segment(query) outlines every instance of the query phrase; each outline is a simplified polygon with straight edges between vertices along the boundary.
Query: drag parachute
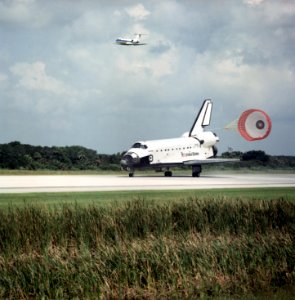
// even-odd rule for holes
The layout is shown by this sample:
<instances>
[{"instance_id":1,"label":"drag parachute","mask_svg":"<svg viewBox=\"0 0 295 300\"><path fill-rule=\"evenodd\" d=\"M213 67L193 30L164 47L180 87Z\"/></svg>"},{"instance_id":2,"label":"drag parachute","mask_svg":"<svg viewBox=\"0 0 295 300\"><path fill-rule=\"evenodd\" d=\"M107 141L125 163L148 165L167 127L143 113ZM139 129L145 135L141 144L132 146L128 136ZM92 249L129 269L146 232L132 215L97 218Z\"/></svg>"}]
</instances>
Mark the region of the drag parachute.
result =
<instances>
[{"instance_id":1,"label":"drag parachute","mask_svg":"<svg viewBox=\"0 0 295 300\"><path fill-rule=\"evenodd\" d=\"M239 118L237 124L237 128L242 137L248 141L253 141L260 140L264 139L270 134L272 125L270 117L263 111L258 109L250 109L245 111L244 111Z\"/></svg>"}]
</instances>

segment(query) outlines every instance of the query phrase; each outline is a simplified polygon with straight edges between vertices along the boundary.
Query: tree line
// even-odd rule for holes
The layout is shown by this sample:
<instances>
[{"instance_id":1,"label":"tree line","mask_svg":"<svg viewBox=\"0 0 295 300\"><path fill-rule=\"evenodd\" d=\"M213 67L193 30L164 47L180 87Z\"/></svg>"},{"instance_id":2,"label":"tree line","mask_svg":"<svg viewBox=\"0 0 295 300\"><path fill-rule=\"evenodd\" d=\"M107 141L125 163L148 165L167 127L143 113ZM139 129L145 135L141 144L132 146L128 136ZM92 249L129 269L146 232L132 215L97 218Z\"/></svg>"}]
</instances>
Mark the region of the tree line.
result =
<instances>
[{"instance_id":1,"label":"tree line","mask_svg":"<svg viewBox=\"0 0 295 300\"><path fill-rule=\"evenodd\" d=\"M267 154L261 150L253 150L246 152L234 151L226 152L222 153L221 158L238 158L242 161L240 163L236 164L235 168L238 167L264 167L274 169L295 169L295 156L282 156L284 155L276 156L272 156Z\"/></svg>"},{"instance_id":2,"label":"tree line","mask_svg":"<svg viewBox=\"0 0 295 300\"><path fill-rule=\"evenodd\" d=\"M41 169L58 170L78 170L119 169L119 166L122 153L112 154L113 155L99 154L94 150L79 146L54 147L40 146L34 146L26 144L22 144L17 141L16 141L5 144L0 144L0 168L5 169L18 169L37 170Z\"/></svg>"},{"instance_id":3,"label":"tree line","mask_svg":"<svg viewBox=\"0 0 295 300\"><path fill-rule=\"evenodd\" d=\"M0 169L14 169L37 170L47 169L50 170L119 170L121 158L124 152L113 154L98 154L97 151L80 146L51 147L43 146L34 146L26 144L22 144L16 141L4 144L0 144ZM221 157L226 158L237 158L241 159L241 163L235 164L234 168L259 166L273 168L295 168L295 156L271 156L260 150L253 150L247 152L233 151L221 153Z\"/></svg>"}]
</instances>

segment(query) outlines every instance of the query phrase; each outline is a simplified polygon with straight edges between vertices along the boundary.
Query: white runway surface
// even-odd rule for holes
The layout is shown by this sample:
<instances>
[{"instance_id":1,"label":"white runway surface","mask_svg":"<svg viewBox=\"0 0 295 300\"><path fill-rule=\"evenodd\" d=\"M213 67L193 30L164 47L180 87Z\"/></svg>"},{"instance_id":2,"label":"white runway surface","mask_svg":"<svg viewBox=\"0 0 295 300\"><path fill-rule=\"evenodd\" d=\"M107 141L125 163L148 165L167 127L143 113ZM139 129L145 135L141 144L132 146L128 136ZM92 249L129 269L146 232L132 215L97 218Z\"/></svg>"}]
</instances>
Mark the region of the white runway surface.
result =
<instances>
[{"instance_id":1,"label":"white runway surface","mask_svg":"<svg viewBox=\"0 0 295 300\"><path fill-rule=\"evenodd\" d=\"M136 190L158 190L181 189L202 189L225 188L243 188L266 187L295 187L295 174L220 174L216 175L204 175L198 178L179 176L172 177L156 176L137 176L130 178L125 175L111 175L107 176L103 175L55 175L47 176L43 175L37 176L0 176L0 193L57 192L100 191L113 191Z\"/></svg>"}]
</instances>

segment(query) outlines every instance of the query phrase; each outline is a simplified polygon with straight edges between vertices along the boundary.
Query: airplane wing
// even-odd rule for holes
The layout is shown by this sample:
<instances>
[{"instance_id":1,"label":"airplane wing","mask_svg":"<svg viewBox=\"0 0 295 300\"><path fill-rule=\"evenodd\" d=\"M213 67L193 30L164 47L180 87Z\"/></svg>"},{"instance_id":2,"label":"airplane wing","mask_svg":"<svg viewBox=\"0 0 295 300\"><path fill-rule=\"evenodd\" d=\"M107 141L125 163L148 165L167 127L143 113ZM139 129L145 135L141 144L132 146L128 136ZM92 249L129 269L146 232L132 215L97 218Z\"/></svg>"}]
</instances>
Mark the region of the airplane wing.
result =
<instances>
[{"instance_id":1,"label":"airplane wing","mask_svg":"<svg viewBox=\"0 0 295 300\"><path fill-rule=\"evenodd\" d=\"M231 159L213 158L207 158L209 159L194 160L190 160L183 162L184 165L188 165L188 166L192 165L203 164L222 163L227 163L232 162L232 163L236 162L240 162L240 159Z\"/></svg>"},{"instance_id":2,"label":"airplane wing","mask_svg":"<svg viewBox=\"0 0 295 300\"><path fill-rule=\"evenodd\" d=\"M117 45L128 46L138 46L147 45L147 43L128 43L130 42L126 43L120 42L122 43L116 42Z\"/></svg>"}]
</instances>

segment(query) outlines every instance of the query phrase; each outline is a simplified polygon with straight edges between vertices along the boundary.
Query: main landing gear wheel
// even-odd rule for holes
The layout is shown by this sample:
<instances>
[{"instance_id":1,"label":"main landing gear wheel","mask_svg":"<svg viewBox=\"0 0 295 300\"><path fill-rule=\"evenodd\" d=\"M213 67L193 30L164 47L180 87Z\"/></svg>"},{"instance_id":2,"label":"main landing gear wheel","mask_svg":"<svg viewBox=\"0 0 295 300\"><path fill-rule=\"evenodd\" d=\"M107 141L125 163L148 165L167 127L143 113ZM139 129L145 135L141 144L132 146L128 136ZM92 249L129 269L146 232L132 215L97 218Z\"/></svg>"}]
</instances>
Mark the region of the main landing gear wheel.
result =
<instances>
[{"instance_id":1,"label":"main landing gear wheel","mask_svg":"<svg viewBox=\"0 0 295 300\"><path fill-rule=\"evenodd\" d=\"M171 177L172 176L172 172L168 170L169 171L165 171L164 174L165 177Z\"/></svg>"},{"instance_id":2,"label":"main landing gear wheel","mask_svg":"<svg viewBox=\"0 0 295 300\"><path fill-rule=\"evenodd\" d=\"M200 172L192 172L192 177L200 177Z\"/></svg>"},{"instance_id":3,"label":"main landing gear wheel","mask_svg":"<svg viewBox=\"0 0 295 300\"><path fill-rule=\"evenodd\" d=\"M200 173L202 172L202 168L201 165L195 165L197 166L192 166L192 177L200 177Z\"/></svg>"}]
</instances>

